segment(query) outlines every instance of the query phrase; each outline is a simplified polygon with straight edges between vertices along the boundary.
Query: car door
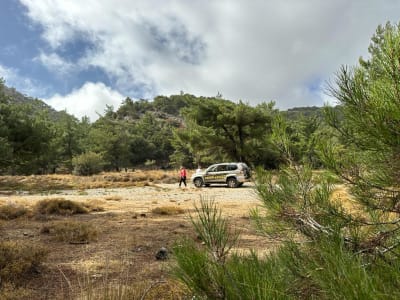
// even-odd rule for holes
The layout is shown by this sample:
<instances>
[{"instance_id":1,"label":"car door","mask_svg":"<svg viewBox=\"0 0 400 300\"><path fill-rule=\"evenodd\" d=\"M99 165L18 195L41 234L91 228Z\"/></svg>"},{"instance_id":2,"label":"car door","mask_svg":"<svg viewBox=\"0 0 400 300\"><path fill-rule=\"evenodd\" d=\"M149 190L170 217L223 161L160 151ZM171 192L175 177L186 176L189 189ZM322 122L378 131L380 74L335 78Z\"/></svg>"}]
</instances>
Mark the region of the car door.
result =
<instances>
[{"instance_id":1,"label":"car door","mask_svg":"<svg viewBox=\"0 0 400 300\"><path fill-rule=\"evenodd\" d=\"M218 171L220 166L218 165L214 166L211 166L207 171L204 177L205 179L205 183L214 183L218 182Z\"/></svg>"},{"instance_id":2,"label":"car door","mask_svg":"<svg viewBox=\"0 0 400 300\"><path fill-rule=\"evenodd\" d=\"M227 166L227 165L223 164L225 165L218 165L215 172L214 177L214 182L217 183L225 183L226 181L226 176L228 171Z\"/></svg>"},{"instance_id":3,"label":"car door","mask_svg":"<svg viewBox=\"0 0 400 300\"><path fill-rule=\"evenodd\" d=\"M212 166L207 169L205 174L204 175L204 180L206 184L211 183L213 183L215 179L216 169L217 171L217 166Z\"/></svg>"}]
</instances>

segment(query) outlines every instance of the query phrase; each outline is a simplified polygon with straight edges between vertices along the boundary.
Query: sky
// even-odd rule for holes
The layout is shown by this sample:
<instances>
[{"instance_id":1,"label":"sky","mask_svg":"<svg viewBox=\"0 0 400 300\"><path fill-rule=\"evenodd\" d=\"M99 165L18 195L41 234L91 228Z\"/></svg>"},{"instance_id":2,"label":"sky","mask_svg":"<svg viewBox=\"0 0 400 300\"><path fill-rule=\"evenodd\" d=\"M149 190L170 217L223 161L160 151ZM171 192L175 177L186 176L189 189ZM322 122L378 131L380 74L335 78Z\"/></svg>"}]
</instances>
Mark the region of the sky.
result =
<instances>
[{"instance_id":1,"label":"sky","mask_svg":"<svg viewBox=\"0 0 400 300\"><path fill-rule=\"evenodd\" d=\"M0 75L7 85L29 96L41 99L57 110L65 110L79 118L87 115L94 122L105 110L107 104L117 109L125 98L151 100L158 95L167 96L183 92L199 96L213 97L221 93L223 98L236 102L240 100L251 105L256 105L263 102L275 101L275 107L281 109L304 106L322 106L326 103L334 104L335 100L326 95L326 85L334 79L334 75L341 65L355 66L360 56L368 58L368 44L378 25L388 22L396 23L400 22L400 0L167 0L0 0Z\"/></svg>"}]
</instances>

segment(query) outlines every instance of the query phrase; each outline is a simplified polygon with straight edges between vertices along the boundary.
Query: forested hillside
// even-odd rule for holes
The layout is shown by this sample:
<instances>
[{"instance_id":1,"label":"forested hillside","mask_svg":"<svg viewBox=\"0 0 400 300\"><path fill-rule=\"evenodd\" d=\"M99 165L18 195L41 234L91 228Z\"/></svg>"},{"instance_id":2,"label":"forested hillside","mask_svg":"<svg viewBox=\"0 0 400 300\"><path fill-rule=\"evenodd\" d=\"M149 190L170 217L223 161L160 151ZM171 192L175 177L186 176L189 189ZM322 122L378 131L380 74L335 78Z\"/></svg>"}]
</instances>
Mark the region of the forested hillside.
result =
<instances>
[{"instance_id":1,"label":"forested hillside","mask_svg":"<svg viewBox=\"0 0 400 300\"><path fill-rule=\"evenodd\" d=\"M92 124L87 118L78 119L64 111L57 112L42 101L25 96L1 82L0 89L0 134L1 144L0 173L5 174L41 174L58 172L67 173L75 171L79 174L86 175L105 170L120 170L126 168L144 167L166 168L183 164L189 167L208 164L219 161L243 161L254 166L259 165L269 168L276 168L282 161L279 150L270 143L272 120L281 114L272 103L263 103L254 107L242 102L237 103L218 97L198 97L188 94L165 96L158 96L151 100L133 100L127 97L118 108L107 106L102 116ZM294 154L299 160L306 156L314 161L312 139L320 126L321 108L300 108L281 113L292 120L289 129Z\"/></svg>"}]
</instances>

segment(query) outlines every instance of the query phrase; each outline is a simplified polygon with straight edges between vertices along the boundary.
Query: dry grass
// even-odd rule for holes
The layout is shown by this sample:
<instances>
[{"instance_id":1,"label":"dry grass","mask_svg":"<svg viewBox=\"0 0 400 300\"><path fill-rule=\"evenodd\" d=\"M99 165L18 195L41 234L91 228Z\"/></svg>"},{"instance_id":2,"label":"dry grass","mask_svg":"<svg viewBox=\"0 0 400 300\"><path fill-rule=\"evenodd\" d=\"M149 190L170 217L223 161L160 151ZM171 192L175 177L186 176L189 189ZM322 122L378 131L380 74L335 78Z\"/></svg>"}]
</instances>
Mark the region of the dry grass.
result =
<instances>
[{"instance_id":1,"label":"dry grass","mask_svg":"<svg viewBox=\"0 0 400 300\"><path fill-rule=\"evenodd\" d=\"M0 244L0 276L1 280L0 285L7 282L13 285L21 285L25 279L38 272L38 268L45 259L48 253L48 251L43 247L27 243L7 241L2 241Z\"/></svg>"},{"instance_id":2,"label":"dry grass","mask_svg":"<svg viewBox=\"0 0 400 300\"><path fill-rule=\"evenodd\" d=\"M87 208L83 204L62 198L50 198L52 199L47 199L39 201L35 209L35 213L38 215L68 215L81 214L85 214L89 212Z\"/></svg>"},{"instance_id":3,"label":"dry grass","mask_svg":"<svg viewBox=\"0 0 400 300\"><path fill-rule=\"evenodd\" d=\"M249 246L263 248L268 247L253 232L249 220L241 217L249 207L254 205L252 190L250 186L235 190L223 188L199 189L190 186L186 189L178 189L177 172L153 171L135 171L126 173L110 173L86 177L58 175L25 177L25 181L18 183L29 188L13 194L0 193L0 203L15 203L23 206L35 213L39 203L44 200L59 202L71 201L83 207L89 212L107 210L103 213L75 214L70 207L65 213L57 204L54 214L31 218L20 218L8 220L0 220L0 235L2 240L10 240L35 246L44 246L50 249L46 263L40 270L40 274L31 274L24 285L25 291L15 286L16 299L136 299L184 299L188 299L190 294L169 278L168 267L172 260L166 261L156 260L155 255L162 246L171 249L174 242L183 235L198 241L185 212L193 208L193 201L198 200L203 193L215 194L219 202L226 208L229 215L246 235L242 247ZM46 189L55 190L57 180L59 187L68 186L75 190L69 191L57 191L60 195L53 197ZM34 182L44 184L34 188L43 192L32 194L25 192L34 186L27 183ZM0 299L7 299L5 295L10 294L13 286L0 292ZM104 186L106 189L92 190L88 188ZM118 292L125 292L125 298L119 296ZM7 186L2 185L1 189L8 190ZM97 233L86 232L94 229ZM11 180L21 181L20 177ZM22 295L29 291L28 297ZM165 182L174 182L166 186ZM45 213L52 211L44 209Z\"/></svg>"},{"instance_id":4,"label":"dry grass","mask_svg":"<svg viewBox=\"0 0 400 300\"><path fill-rule=\"evenodd\" d=\"M43 226L41 230L41 234L49 234L53 236L57 241L66 242L72 244L86 244L92 241L97 240L98 232L96 228L92 224L88 223L81 222L75 221L62 221Z\"/></svg>"},{"instance_id":5,"label":"dry grass","mask_svg":"<svg viewBox=\"0 0 400 300\"><path fill-rule=\"evenodd\" d=\"M160 206L162 207L157 207L151 210L153 214L164 215L174 215L183 214L184 212L185 211L181 208L176 206Z\"/></svg>"},{"instance_id":6,"label":"dry grass","mask_svg":"<svg viewBox=\"0 0 400 300\"><path fill-rule=\"evenodd\" d=\"M18 287L11 283L6 282L1 286L0 291L0 299L6 300L10 300L29 299L30 293L32 292L27 289L22 287Z\"/></svg>"},{"instance_id":7,"label":"dry grass","mask_svg":"<svg viewBox=\"0 0 400 300\"><path fill-rule=\"evenodd\" d=\"M61 174L22 176L0 176L0 190L4 193L8 193L12 191L16 192L22 190L32 193L42 192L55 193L60 190L66 190L73 189L85 191L85 189L119 187L146 186L156 183L173 183L177 182L177 170L152 170L150 171L138 170L126 172L111 172L90 176L60 175Z\"/></svg>"},{"instance_id":8,"label":"dry grass","mask_svg":"<svg viewBox=\"0 0 400 300\"><path fill-rule=\"evenodd\" d=\"M110 201L121 201L123 198L121 196L113 195L111 196L109 196L105 197L105 200Z\"/></svg>"},{"instance_id":9,"label":"dry grass","mask_svg":"<svg viewBox=\"0 0 400 300\"><path fill-rule=\"evenodd\" d=\"M331 200L340 204L345 210L347 212L353 215L361 216L363 213L362 206L354 200L350 193L349 192L348 188L344 185L338 185L332 193L331 198Z\"/></svg>"},{"instance_id":10,"label":"dry grass","mask_svg":"<svg viewBox=\"0 0 400 300\"><path fill-rule=\"evenodd\" d=\"M29 212L29 210L23 206L11 203L12 204L8 204L0 206L0 219L5 220L9 220L18 218L25 215Z\"/></svg>"}]
</instances>

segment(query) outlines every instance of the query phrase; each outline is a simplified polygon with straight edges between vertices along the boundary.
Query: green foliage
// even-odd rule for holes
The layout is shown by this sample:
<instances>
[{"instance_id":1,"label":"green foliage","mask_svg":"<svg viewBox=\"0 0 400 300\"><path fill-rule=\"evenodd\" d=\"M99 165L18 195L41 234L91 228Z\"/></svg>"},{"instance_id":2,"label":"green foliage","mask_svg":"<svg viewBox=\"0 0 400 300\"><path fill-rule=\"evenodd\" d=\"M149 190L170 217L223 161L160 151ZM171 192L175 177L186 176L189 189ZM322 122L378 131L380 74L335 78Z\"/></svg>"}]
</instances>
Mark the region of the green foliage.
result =
<instances>
[{"instance_id":1,"label":"green foliage","mask_svg":"<svg viewBox=\"0 0 400 300\"><path fill-rule=\"evenodd\" d=\"M87 152L72 158L72 163L74 170L74 174L82 176L88 176L100 173L103 169L104 161L102 155L92 152Z\"/></svg>"},{"instance_id":2,"label":"green foliage","mask_svg":"<svg viewBox=\"0 0 400 300\"><path fill-rule=\"evenodd\" d=\"M129 139L128 124L120 121L115 118L115 114L110 107L107 115L101 118L94 123L90 130L88 140L89 144L89 148L91 152L101 153L106 167L111 170L119 171L121 167L125 167L129 165Z\"/></svg>"},{"instance_id":3,"label":"green foliage","mask_svg":"<svg viewBox=\"0 0 400 300\"><path fill-rule=\"evenodd\" d=\"M335 136L322 144L320 150L324 163L344 180L350 184L352 193L365 211L363 220L353 218L353 222L360 226L368 226L363 242L357 243L357 247L377 255L392 256L396 257L400 254L399 245L400 184L400 165L399 161L400 135L399 129L400 125L400 26L387 23L386 26L379 26L369 48L370 59L360 59L360 64L352 68L343 66L336 75L335 83L328 88L331 94L337 98L340 103L340 111L327 107L326 112L328 122L335 130Z\"/></svg>"},{"instance_id":4,"label":"green foliage","mask_svg":"<svg viewBox=\"0 0 400 300\"><path fill-rule=\"evenodd\" d=\"M202 296L206 296L211 299L226 299L226 293L225 289L227 276L225 267L228 253L235 243L237 239L237 234L231 233L227 219L223 218L220 211L213 200L202 198L200 201L200 208L196 207L197 219L192 216L191 218L194 228L200 239L204 242L205 248L199 250L192 241L185 239L176 244L173 251L177 260L177 267L174 268L173 272L177 278L181 280L186 286L196 294Z\"/></svg>"},{"instance_id":5,"label":"green foliage","mask_svg":"<svg viewBox=\"0 0 400 300\"><path fill-rule=\"evenodd\" d=\"M230 101L217 98L206 98L202 97L187 107L181 110L184 118L186 127L176 130L176 144L180 144L183 149L186 146L188 150L193 156L196 164L216 160L231 160L249 162L257 161L261 163L260 154L265 148L265 137L270 133L270 122L273 111L273 103L260 105L256 107L252 107L242 102L236 104Z\"/></svg>"},{"instance_id":6,"label":"green foliage","mask_svg":"<svg viewBox=\"0 0 400 300\"><path fill-rule=\"evenodd\" d=\"M295 132L304 134L296 141L290 127L282 118L278 117L272 125L271 142L280 150L287 166L274 173L258 169L256 187L265 209L253 210L253 216L260 232L285 242L275 252L263 259L256 256L231 256L221 264L215 263L210 252L193 245L184 245L180 251L177 259L181 278L193 292L208 298L239 299L299 298L308 299L399 299L400 212L399 165L400 125L400 26L388 24L384 27L379 26L369 49L371 57L368 61L361 59L359 66L352 68L343 67L337 74L335 86L330 87L331 92L340 102L340 108L326 110L328 123L335 129L317 137L320 142L318 146L312 136L317 132L315 124L310 118L306 123L290 123L301 126ZM313 172L309 164L312 160L297 155L298 148L302 152L312 150L319 153L324 164L349 185L352 199L358 202L357 206L347 209L342 206L345 200L333 198L332 192L337 181L330 175L321 178L320 173ZM191 251L196 262L193 267L189 266ZM201 223L199 228L208 228ZM356 215L351 209L357 209ZM213 282L207 286L204 282Z\"/></svg>"},{"instance_id":7,"label":"green foliage","mask_svg":"<svg viewBox=\"0 0 400 300\"><path fill-rule=\"evenodd\" d=\"M197 219L191 218L191 220L195 230L199 237L205 244L209 252L213 254L215 261L220 263L224 262L229 252L235 244L238 237L238 235L230 232L229 224L226 218L222 217L222 212L218 208L213 199L209 200L206 198L201 198L200 207L195 206L196 213L198 218Z\"/></svg>"},{"instance_id":8,"label":"green foliage","mask_svg":"<svg viewBox=\"0 0 400 300\"><path fill-rule=\"evenodd\" d=\"M74 117L68 114L64 111L65 112L60 112L59 117L57 121L54 125L54 129L56 133L55 137L53 141L54 145L57 164L57 168L70 172L73 170L72 161L73 157L78 155L82 153L84 148L83 140L87 134L87 125L83 119L81 123Z\"/></svg>"}]
</instances>

